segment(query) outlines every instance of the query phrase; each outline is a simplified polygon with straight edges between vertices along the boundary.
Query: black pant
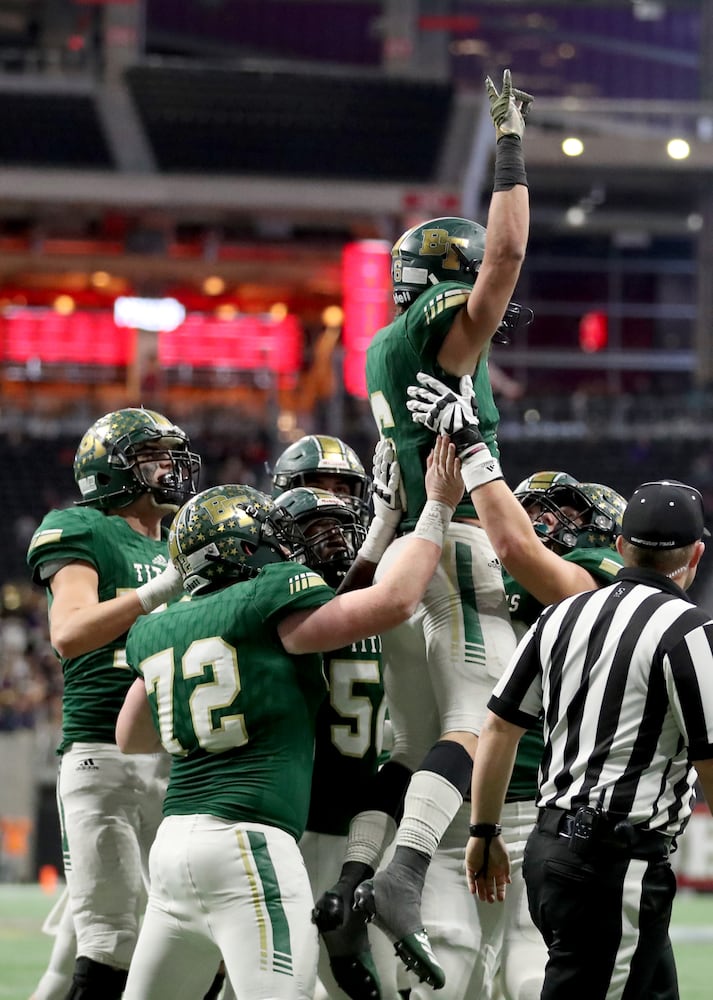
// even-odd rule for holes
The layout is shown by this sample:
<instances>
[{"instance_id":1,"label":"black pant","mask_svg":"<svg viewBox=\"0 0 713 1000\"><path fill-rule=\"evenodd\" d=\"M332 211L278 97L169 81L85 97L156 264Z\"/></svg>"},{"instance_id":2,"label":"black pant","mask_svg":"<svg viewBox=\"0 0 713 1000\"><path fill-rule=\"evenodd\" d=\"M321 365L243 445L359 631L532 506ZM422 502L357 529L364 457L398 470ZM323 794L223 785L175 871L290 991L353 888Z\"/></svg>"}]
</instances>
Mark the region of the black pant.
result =
<instances>
[{"instance_id":1,"label":"black pant","mask_svg":"<svg viewBox=\"0 0 713 1000\"><path fill-rule=\"evenodd\" d=\"M668 933L676 883L665 851L651 852L653 857L636 859L609 843L594 845L586 859L570 849L568 837L553 831L553 823L548 823L549 830L534 827L526 846L523 869L532 919L542 934L549 951L541 1000L604 1000L611 995L627 1000L678 1000L677 977Z\"/></svg>"}]
</instances>

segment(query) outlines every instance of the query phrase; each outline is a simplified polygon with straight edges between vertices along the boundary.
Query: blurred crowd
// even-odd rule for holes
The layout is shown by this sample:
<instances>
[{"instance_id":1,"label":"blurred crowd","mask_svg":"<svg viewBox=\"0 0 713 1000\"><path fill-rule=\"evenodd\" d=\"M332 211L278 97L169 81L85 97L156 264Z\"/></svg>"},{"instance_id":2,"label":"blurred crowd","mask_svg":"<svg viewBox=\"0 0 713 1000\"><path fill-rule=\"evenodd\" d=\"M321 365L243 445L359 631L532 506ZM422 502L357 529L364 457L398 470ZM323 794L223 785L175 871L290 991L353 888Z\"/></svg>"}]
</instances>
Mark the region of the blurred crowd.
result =
<instances>
[{"instance_id":1,"label":"blurred crowd","mask_svg":"<svg viewBox=\"0 0 713 1000\"><path fill-rule=\"evenodd\" d=\"M47 734L48 741L52 741L61 728L61 711L62 677L59 663L50 646L47 624L47 603L43 592L33 586L28 584L5 584L0 593L0 731L7 732L23 729L37 729Z\"/></svg>"}]
</instances>

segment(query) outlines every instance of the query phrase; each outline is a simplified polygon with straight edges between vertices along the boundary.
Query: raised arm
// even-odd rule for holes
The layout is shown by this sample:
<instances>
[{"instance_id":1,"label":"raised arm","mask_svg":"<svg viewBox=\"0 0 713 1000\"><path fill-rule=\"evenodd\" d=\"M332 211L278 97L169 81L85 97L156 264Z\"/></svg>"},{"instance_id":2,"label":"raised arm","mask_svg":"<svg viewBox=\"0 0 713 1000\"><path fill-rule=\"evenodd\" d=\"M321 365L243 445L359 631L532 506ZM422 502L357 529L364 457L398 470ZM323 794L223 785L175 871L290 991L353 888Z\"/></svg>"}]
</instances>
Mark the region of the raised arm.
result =
<instances>
[{"instance_id":1,"label":"raised arm","mask_svg":"<svg viewBox=\"0 0 713 1000\"><path fill-rule=\"evenodd\" d=\"M53 599L49 614L50 638L52 644L62 658L73 658L106 645L125 633L138 617L165 603L183 591L180 576L170 562L161 574L136 589L104 601L99 600L99 579L96 569L87 562L70 562L57 571L52 578L50 584Z\"/></svg>"},{"instance_id":2,"label":"raised arm","mask_svg":"<svg viewBox=\"0 0 713 1000\"><path fill-rule=\"evenodd\" d=\"M507 571L541 603L546 605L597 586L595 578L582 566L564 559L543 545L538 537L526 512L503 479L499 463L490 453L480 434L478 419L470 379L461 379L461 393L455 392L430 375L419 373L419 385L409 387L409 408L415 421L422 423L437 433L450 433L462 463L463 478L479 519L486 531L494 549Z\"/></svg>"},{"instance_id":3,"label":"raised arm","mask_svg":"<svg viewBox=\"0 0 713 1000\"><path fill-rule=\"evenodd\" d=\"M529 227L529 198L522 146L525 121L532 100L531 96L513 88L510 71L505 69L501 93L497 91L490 78L486 78L486 88L496 135L494 186L488 214L486 247L480 268L465 308L458 313L438 355L438 361L445 371L457 375L469 374L474 371L482 352L502 321L519 276L526 250Z\"/></svg>"},{"instance_id":4,"label":"raised arm","mask_svg":"<svg viewBox=\"0 0 713 1000\"><path fill-rule=\"evenodd\" d=\"M386 549L394 538L403 513L401 495L401 473L392 440L381 437L375 447L372 470L372 501L374 512L366 537L353 563L338 588L338 594L360 589L372 585L377 566Z\"/></svg>"}]
</instances>

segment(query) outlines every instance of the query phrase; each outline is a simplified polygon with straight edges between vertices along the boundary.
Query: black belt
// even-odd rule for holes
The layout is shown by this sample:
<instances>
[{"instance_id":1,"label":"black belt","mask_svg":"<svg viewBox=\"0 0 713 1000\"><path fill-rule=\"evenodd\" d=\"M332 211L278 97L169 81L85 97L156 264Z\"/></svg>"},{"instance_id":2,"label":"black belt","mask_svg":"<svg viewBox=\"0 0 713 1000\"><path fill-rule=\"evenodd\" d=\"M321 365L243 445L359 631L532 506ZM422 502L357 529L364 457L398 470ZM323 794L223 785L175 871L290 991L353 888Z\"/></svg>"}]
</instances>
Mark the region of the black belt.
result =
<instances>
[{"instance_id":1,"label":"black belt","mask_svg":"<svg viewBox=\"0 0 713 1000\"><path fill-rule=\"evenodd\" d=\"M671 848L673 838L658 831L653 831L631 824L628 820L602 813L598 813L592 830L590 846L592 850L613 851L619 855L644 860L668 858ZM575 825L576 810L568 811L553 807L545 807L538 810L537 828L542 832L568 839L571 844Z\"/></svg>"}]
</instances>

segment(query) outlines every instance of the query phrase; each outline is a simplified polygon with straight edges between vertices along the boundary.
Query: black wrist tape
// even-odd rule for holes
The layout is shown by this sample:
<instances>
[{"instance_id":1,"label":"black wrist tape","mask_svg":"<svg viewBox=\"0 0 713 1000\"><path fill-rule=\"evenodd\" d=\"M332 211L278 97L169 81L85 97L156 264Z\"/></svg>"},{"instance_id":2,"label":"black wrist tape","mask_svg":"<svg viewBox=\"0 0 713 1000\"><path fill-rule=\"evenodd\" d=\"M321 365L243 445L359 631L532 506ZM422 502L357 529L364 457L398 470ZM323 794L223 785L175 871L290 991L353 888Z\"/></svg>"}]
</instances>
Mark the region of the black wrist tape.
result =
<instances>
[{"instance_id":1,"label":"black wrist tape","mask_svg":"<svg viewBox=\"0 0 713 1000\"><path fill-rule=\"evenodd\" d=\"M521 140L514 134L501 136L496 145L493 192L509 190L517 184L528 186Z\"/></svg>"}]
</instances>

